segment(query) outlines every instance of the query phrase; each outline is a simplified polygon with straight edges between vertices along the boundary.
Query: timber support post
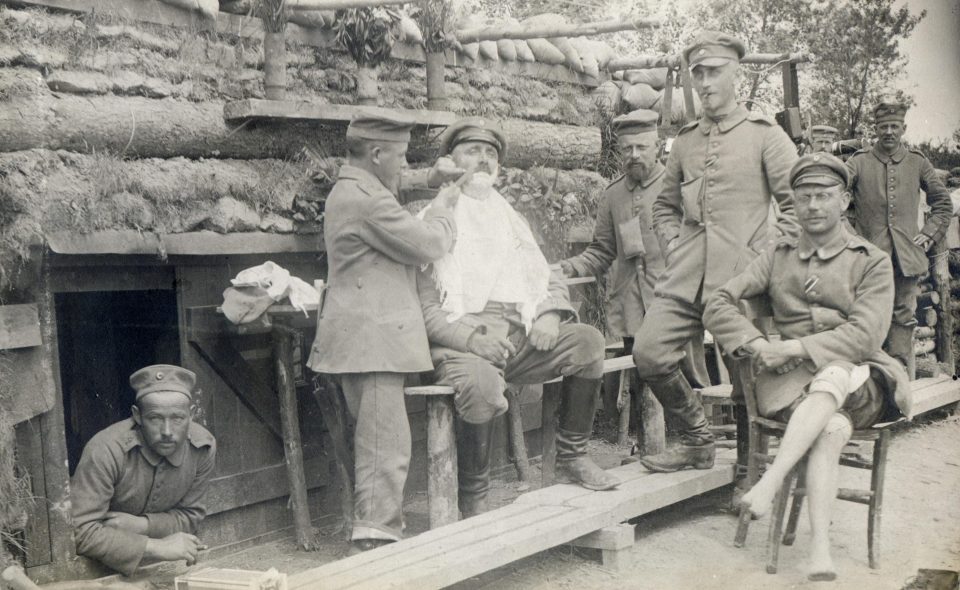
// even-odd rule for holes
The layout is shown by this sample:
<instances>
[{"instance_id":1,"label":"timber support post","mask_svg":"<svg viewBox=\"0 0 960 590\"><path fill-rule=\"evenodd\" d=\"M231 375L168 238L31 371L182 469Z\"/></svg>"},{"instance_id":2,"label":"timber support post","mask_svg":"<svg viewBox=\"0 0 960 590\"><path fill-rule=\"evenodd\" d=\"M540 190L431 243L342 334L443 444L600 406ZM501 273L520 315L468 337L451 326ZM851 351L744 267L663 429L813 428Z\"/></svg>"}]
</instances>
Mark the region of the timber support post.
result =
<instances>
[{"instance_id":1,"label":"timber support post","mask_svg":"<svg viewBox=\"0 0 960 590\"><path fill-rule=\"evenodd\" d=\"M283 445L290 488L290 502L293 513L295 533L298 548L309 551L316 549L315 537L311 524L305 474L303 464L303 452L299 426L299 414L296 388L294 382L292 362L293 352L293 338L299 337L299 332L275 321L272 332L278 396L280 408Z\"/></svg>"}]
</instances>

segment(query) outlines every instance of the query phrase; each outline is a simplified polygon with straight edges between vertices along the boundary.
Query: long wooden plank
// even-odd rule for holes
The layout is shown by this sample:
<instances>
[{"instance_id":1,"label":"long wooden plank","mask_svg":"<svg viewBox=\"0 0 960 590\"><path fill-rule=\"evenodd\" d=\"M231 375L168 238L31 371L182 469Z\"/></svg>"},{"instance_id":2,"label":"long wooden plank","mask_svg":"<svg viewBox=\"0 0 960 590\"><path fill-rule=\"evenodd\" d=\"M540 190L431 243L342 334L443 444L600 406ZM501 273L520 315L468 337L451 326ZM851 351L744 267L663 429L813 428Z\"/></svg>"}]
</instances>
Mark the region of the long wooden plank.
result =
<instances>
[{"instance_id":1,"label":"long wooden plank","mask_svg":"<svg viewBox=\"0 0 960 590\"><path fill-rule=\"evenodd\" d=\"M573 485L560 485L523 495L511 505L392 545L298 574L290 579L290 589L407 588L422 590L441 588L557 545L569 542L595 531L732 482L734 456L732 452L722 455L714 469L685 471L671 474L651 474L636 463L610 470L624 481L616 491L594 492Z\"/></svg>"},{"instance_id":2,"label":"long wooden plank","mask_svg":"<svg viewBox=\"0 0 960 590\"><path fill-rule=\"evenodd\" d=\"M41 344L40 325L37 304L0 305L0 350L5 350L38 346Z\"/></svg>"},{"instance_id":3,"label":"long wooden plank","mask_svg":"<svg viewBox=\"0 0 960 590\"><path fill-rule=\"evenodd\" d=\"M912 394L914 402L913 411L915 416L953 403L960 402L960 381L954 381L949 375L936 378L931 378L914 381Z\"/></svg>"},{"instance_id":4,"label":"long wooden plank","mask_svg":"<svg viewBox=\"0 0 960 590\"><path fill-rule=\"evenodd\" d=\"M320 577L325 580L355 569L363 569L385 564L387 569L405 561L412 555L436 551L438 547L448 547L466 532L472 532L474 538L486 539L502 531L505 522L514 522L514 518L540 520L544 514L532 514L529 506L511 505L450 525L429 531L398 543L391 544L294 575L290 580L290 590L293 590ZM546 513L556 513L555 508Z\"/></svg>"}]
</instances>

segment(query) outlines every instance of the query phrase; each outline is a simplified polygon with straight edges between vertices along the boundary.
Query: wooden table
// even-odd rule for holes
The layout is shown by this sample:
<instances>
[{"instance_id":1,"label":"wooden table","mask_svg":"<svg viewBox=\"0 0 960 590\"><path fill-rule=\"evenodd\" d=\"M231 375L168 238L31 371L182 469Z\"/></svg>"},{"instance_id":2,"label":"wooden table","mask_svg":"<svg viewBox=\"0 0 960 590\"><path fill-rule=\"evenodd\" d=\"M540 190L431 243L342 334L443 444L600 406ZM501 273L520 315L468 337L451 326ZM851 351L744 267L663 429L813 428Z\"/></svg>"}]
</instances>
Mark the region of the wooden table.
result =
<instances>
[{"instance_id":1,"label":"wooden table","mask_svg":"<svg viewBox=\"0 0 960 590\"><path fill-rule=\"evenodd\" d=\"M187 340L240 399L267 427L282 442L290 488L290 498L298 547L307 550L315 549L316 541L311 525L303 460L303 452L299 426L299 413L295 383L295 365L301 359L294 359L294 339L299 338L303 329L316 326L316 306L307 306L308 314L289 305L274 304L255 320L247 324L235 325L228 321L217 306L190 307L186 311ZM249 365L231 341L232 337L256 334L270 334L272 338L272 354L276 379L272 387ZM273 403L275 397L279 403Z\"/></svg>"}]
</instances>

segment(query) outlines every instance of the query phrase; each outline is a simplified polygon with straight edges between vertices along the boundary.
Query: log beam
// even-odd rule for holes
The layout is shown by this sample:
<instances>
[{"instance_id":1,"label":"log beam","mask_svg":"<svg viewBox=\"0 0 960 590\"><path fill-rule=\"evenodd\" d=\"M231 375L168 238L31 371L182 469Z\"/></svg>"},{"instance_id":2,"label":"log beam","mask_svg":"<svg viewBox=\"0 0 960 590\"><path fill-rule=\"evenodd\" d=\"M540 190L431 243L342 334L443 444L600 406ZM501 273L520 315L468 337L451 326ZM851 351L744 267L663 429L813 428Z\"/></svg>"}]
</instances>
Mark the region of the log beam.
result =
<instances>
[{"instance_id":1,"label":"log beam","mask_svg":"<svg viewBox=\"0 0 960 590\"><path fill-rule=\"evenodd\" d=\"M659 56L641 56L618 58L611 60L605 68L609 72L632 69L647 69L664 67L677 68L681 66L681 55L663 55ZM759 54L746 54L739 63L753 65L770 65L782 63L804 63L810 61L809 55L801 53Z\"/></svg>"},{"instance_id":2,"label":"log beam","mask_svg":"<svg viewBox=\"0 0 960 590\"><path fill-rule=\"evenodd\" d=\"M522 40L561 37L573 37L590 36L606 33L637 30L660 27L661 23L659 19L651 18L639 18L635 19L614 19L603 21L575 24L553 25L500 25L458 30L451 36L461 43L471 43L489 40L514 39Z\"/></svg>"},{"instance_id":3,"label":"log beam","mask_svg":"<svg viewBox=\"0 0 960 590\"><path fill-rule=\"evenodd\" d=\"M346 123L320 123L300 118L272 121L269 126L251 122L237 125L224 121L224 103L211 101L202 103L174 100L157 100L141 97L52 95L47 91L32 96L15 98L7 103L8 108L0 109L0 143L7 152L35 149L65 150L83 153L104 152L143 158L170 158L297 159L306 145L323 155L342 155ZM601 141L599 128L552 124L518 119L505 119L501 124L509 146L502 163L505 167L528 168L539 165L564 169L594 168L600 153ZM435 154L431 133L414 133L408 155L413 162L431 161Z\"/></svg>"}]
</instances>

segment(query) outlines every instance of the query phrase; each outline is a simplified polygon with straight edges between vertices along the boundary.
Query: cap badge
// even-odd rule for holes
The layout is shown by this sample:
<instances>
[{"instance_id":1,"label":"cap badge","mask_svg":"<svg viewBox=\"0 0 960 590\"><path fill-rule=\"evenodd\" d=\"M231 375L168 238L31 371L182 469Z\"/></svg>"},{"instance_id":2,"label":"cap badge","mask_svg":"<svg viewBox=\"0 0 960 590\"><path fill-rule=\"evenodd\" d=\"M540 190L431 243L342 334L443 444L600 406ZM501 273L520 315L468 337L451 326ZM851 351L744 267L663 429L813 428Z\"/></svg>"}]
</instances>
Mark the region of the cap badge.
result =
<instances>
[{"instance_id":1,"label":"cap badge","mask_svg":"<svg viewBox=\"0 0 960 590\"><path fill-rule=\"evenodd\" d=\"M158 381L163 379L164 375L162 372L157 372L156 374L156 378Z\"/></svg>"}]
</instances>

